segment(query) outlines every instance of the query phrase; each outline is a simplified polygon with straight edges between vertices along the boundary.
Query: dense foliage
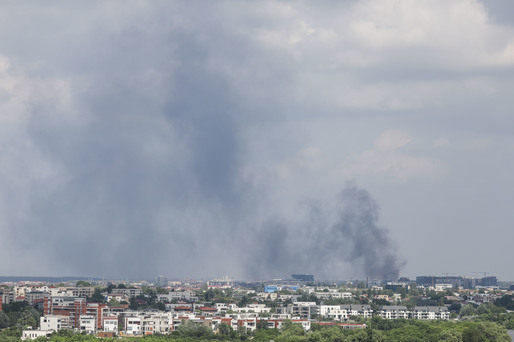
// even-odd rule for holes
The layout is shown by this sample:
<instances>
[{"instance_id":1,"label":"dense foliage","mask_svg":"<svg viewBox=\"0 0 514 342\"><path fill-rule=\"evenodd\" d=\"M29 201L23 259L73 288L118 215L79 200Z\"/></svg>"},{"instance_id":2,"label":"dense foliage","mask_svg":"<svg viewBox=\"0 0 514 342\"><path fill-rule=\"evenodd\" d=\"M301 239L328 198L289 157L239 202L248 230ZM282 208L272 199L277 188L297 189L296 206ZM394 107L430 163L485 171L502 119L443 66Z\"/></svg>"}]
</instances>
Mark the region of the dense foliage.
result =
<instances>
[{"instance_id":1,"label":"dense foliage","mask_svg":"<svg viewBox=\"0 0 514 342\"><path fill-rule=\"evenodd\" d=\"M287 322L282 330L263 328L251 333L241 330L234 331L229 325L220 326L217 333L213 333L210 328L204 326L192 324L185 324L170 335L157 335L131 338L103 339L103 341L129 341L133 342L140 341L149 342L156 341L173 341L182 342L205 341L242 341L249 340L257 342L267 342L271 340L276 342L301 341L309 342L322 341L422 341L460 341L464 342L485 341L510 341L505 328L498 324L491 322L426 321L401 319L395 320L387 320L375 317L368 322L367 329L345 330L337 326L323 327L313 325L311 332L305 332L300 325ZM65 330L54 334L48 338L37 338L36 342L61 342L74 341L78 342L99 341L95 336L75 334ZM5 329L0 335L0 342L20 342L21 331L16 329Z\"/></svg>"},{"instance_id":2,"label":"dense foliage","mask_svg":"<svg viewBox=\"0 0 514 342\"><path fill-rule=\"evenodd\" d=\"M22 302L14 302L10 304L3 304L3 311L0 311L0 329L8 328L13 327L28 327L37 328L39 324L39 319L42 313L31 306L25 301Z\"/></svg>"}]
</instances>

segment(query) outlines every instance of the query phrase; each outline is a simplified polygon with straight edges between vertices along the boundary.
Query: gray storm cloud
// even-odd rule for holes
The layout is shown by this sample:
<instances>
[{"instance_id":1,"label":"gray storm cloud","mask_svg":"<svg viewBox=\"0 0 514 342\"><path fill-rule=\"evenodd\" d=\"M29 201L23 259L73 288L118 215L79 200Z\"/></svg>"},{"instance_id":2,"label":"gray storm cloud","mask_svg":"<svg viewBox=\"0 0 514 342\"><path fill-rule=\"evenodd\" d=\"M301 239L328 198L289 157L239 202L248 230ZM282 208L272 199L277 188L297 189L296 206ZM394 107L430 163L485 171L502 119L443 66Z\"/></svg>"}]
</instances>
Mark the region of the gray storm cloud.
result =
<instances>
[{"instance_id":1,"label":"gray storm cloud","mask_svg":"<svg viewBox=\"0 0 514 342\"><path fill-rule=\"evenodd\" d=\"M477 267L500 276L512 277L509 264L489 260L512 260L510 214L513 160L512 120L514 76L511 3L506 0L391 2L365 0L316 2L178 1L93 1L81 2L0 2L0 273L150 278L160 273L171 277L213 277L224 275L250 279L286 277L293 273L314 273L317 279L359 277L396 278L400 269L407 276L445 272L456 272ZM480 233L484 227L500 239L485 241ZM415 243L420 231L430 231L423 246ZM490 250L490 259L474 253L478 247ZM410 256L405 269L401 254ZM433 253L433 245L441 246L440 253ZM462 258L452 257L456 247Z\"/></svg>"},{"instance_id":2,"label":"gray storm cloud","mask_svg":"<svg viewBox=\"0 0 514 342\"><path fill-rule=\"evenodd\" d=\"M204 22L200 14L189 8L143 7L139 15L137 7L113 28L108 21L84 31L71 31L60 42L46 36L49 43L33 46L33 53L44 67L27 72L24 83L36 78L53 85L55 93L18 110L27 120L15 121L10 129L4 127L3 144L22 151L16 157L3 154L4 171L2 181L4 186L2 228L5 245L3 253L20 253L20 262L9 267L10 273L22 266L24 274L68 274L113 277L152 277L156 275L208 277L224 274L249 278L287 276L296 270L307 270L328 277L344 263L364 268L362 275L395 278L398 273L398 264L384 230L376 226L376 209L364 191L350 187L343 192L339 220L329 225L325 213L314 208L306 221L294 225L289 218L267 213L274 202L265 187L246 178L243 171L250 159L250 146L255 143L244 134L259 125L258 114L250 110L243 94L220 68L220 56L229 60L225 66L243 69L246 56L262 54L256 45L241 39L227 27ZM273 87L289 79L287 67L278 67L272 57L267 55L266 76L259 80ZM277 107L271 102L260 106L266 121ZM3 70L8 77L17 81L15 64ZM197 26L185 25L175 10L197 22ZM208 24L217 28L215 35L202 26ZM135 15L143 24L133 24L130 15ZM263 130L252 139L267 139ZM157 15L158 10L167 11L170 18ZM157 20L163 25L149 25L149 18ZM31 39L20 33L22 39Z\"/></svg>"}]
</instances>

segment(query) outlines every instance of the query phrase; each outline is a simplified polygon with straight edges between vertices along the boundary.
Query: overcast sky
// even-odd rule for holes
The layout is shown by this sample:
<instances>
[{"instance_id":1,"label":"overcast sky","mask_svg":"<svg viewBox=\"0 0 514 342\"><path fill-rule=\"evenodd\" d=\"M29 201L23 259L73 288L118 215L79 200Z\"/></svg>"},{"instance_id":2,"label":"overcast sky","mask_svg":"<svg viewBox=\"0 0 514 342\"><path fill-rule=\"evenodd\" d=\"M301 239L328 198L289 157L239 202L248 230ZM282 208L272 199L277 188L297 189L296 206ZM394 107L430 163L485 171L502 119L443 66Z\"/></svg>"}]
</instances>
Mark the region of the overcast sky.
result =
<instances>
[{"instance_id":1,"label":"overcast sky","mask_svg":"<svg viewBox=\"0 0 514 342\"><path fill-rule=\"evenodd\" d=\"M514 218L514 3L509 0L188 1L119 1L2 1L0 9L0 275L72 275L131 278L165 275L173 278L230 276L249 279L287 277L292 273L314 273L318 279L343 279L447 274L481 276L486 271L502 280L514 280Z\"/></svg>"}]
</instances>

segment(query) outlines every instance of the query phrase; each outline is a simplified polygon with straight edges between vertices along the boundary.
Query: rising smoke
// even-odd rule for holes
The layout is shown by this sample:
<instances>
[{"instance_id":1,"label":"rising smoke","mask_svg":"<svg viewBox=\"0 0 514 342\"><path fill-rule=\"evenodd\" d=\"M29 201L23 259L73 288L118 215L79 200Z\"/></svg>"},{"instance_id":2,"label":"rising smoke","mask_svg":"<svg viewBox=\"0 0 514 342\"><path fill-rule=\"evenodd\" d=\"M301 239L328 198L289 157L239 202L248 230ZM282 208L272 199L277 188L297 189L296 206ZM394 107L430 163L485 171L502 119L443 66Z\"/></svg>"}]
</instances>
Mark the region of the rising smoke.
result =
<instances>
[{"instance_id":1,"label":"rising smoke","mask_svg":"<svg viewBox=\"0 0 514 342\"><path fill-rule=\"evenodd\" d=\"M158 6L128 7L121 1L112 11L119 21L103 15L105 9L89 5L95 16L106 21L90 27L90 20L76 27L70 26L69 14L59 12L35 44L31 29L19 46L33 48L29 55L19 56L17 48L5 52L19 70L26 70L15 61L25 61L29 66L23 78L2 63L4 76L21 89L29 89L27 98L17 98L25 92L12 91L4 97L16 99L8 109L13 119L0 128L0 141L5 148L0 156L2 166L0 208L0 259L14 261L0 269L2 274L49 275L73 275L136 278L164 274L175 277L208 277L226 274L246 278L283 277L299 270L319 275L345 277L344 269L355 269L355 274L379 278L396 278L401 264L384 228L378 226L378 208L367 192L352 185L347 186L332 208L309 204L304 218L296 220L267 213L275 206L264 189L271 181L249 182L242 170L261 156L249 152L252 142L244 136L252 129L261 140L274 138L261 122L278 120L264 113L277 113L277 117L286 117L278 89L285 89L293 78L288 74L291 63L241 36L221 18L205 21L217 14L204 1L198 8L164 3ZM261 154L271 154L281 146L274 146ZM34 64L42 66L41 74L34 68ZM79 18L83 16L80 10L73 13Z\"/></svg>"},{"instance_id":2,"label":"rising smoke","mask_svg":"<svg viewBox=\"0 0 514 342\"><path fill-rule=\"evenodd\" d=\"M394 243L390 240L388 230L378 224L379 206L367 191L349 182L334 202L327 208L323 209L315 205L310 205L307 217L303 222L287 223L282 220L277 220L264 226L257 234L256 239L260 253L257 263L250 268L252 274L264 274L268 276L274 276L291 273L291 270L315 273L320 279L345 279L351 275L376 279L387 279L396 280L404 263L397 255Z\"/></svg>"}]
</instances>

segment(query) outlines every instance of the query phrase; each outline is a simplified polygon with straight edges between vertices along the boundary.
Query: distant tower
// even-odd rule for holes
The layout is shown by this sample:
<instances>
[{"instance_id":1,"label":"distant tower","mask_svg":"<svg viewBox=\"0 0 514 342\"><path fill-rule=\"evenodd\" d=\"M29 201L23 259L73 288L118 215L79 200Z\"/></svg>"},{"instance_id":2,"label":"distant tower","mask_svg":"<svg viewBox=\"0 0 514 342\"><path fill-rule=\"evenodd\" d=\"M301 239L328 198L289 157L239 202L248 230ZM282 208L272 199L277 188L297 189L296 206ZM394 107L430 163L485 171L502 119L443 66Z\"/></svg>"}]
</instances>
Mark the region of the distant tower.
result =
<instances>
[{"instance_id":1,"label":"distant tower","mask_svg":"<svg viewBox=\"0 0 514 342\"><path fill-rule=\"evenodd\" d=\"M168 282L168 279L162 275L160 275L156 277L155 281L155 285L161 287L166 287Z\"/></svg>"}]
</instances>

